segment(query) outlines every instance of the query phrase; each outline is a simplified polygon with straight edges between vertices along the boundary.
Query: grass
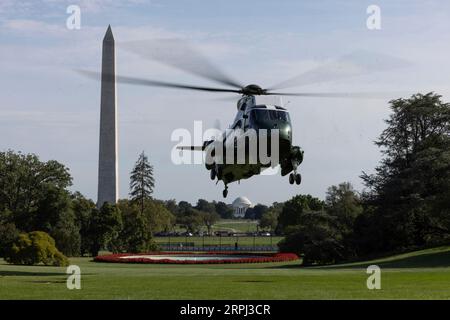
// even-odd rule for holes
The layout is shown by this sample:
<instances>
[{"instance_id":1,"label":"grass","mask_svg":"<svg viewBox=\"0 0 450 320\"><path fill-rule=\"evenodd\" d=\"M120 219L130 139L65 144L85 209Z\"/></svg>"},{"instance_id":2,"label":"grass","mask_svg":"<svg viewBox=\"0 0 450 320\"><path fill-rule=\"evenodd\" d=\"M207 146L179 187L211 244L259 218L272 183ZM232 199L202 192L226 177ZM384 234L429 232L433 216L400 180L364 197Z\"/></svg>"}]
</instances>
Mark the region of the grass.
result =
<instances>
[{"instance_id":1,"label":"grass","mask_svg":"<svg viewBox=\"0 0 450 320\"><path fill-rule=\"evenodd\" d=\"M235 232L255 232L257 231L258 221L254 220L240 219L224 219L219 221L211 228L215 231L220 230Z\"/></svg>"},{"instance_id":2,"label":"grass","mask_svg":"<svg viewBox=\"0 0 450 320\"><path fill-rule=\"evenodd\" d=\"M192 243L196 246L201 247L203 244L203 240L205 245L216 245L229 246L233 247L236 241L241 245L251 246L255 243L255 246L270 246L271 244L275 246L283 237L265 237L212 237L205 236L204 238L195 236L191 237L186 237L182 236L180 237L170 237L170 243L174 245L178 243ZM155 242L160 243L169 244L169 237L155 237Z\"/></svg>"},{"instance_id":3,"label":"grass","mask_svg":"<svg viewBox=\"0 0 450 320\"><path fill-rule=\"evenodd\" d=\"M299 266L299 262L259 264L211 265L144 265L97 263L92 262L90 258L73 258L70 263L79 265L82 272L82 290L67 290L65 268L38 266L21 266L9 265L0 259L0 299L450 299L450 247L441 247L369 261L334 266L306 268ZM382 290L367 290L366 285L366 266L377 263L382 269L381 282Z\"/></svg>"},{"instance_id":4,"label":"grass","mask_svg":"<svg viewBox=\"0 0 450 320\"><path fill-rule=\"evenodd\" d=\"M254 232L258 231L258 220L242 219L221 219L215 223L212 227L212 231L219 231L240 232ZM184 232L187 230L183 226L179 225L175 225L173 231L180 232ZM201 226L199 229L205 233L208 229L204 226Z\"/></svg>"}]
</instances>

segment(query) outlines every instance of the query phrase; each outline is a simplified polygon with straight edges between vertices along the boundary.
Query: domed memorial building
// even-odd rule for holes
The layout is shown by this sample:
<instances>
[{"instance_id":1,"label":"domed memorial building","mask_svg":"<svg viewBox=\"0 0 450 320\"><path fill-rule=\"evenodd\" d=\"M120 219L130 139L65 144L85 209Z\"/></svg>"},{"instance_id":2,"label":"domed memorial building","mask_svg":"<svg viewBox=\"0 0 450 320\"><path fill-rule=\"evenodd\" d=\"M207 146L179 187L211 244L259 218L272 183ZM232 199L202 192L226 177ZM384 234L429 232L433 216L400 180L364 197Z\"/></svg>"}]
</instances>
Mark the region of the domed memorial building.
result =
<instances>
[{"instance_id":1,"label":"domed memorial building","mask_svg":"<svg viewBox=\"0 0 450 320\"><path fill-rule=\"evenodd\" d=\"M234 210L234 217L239 218L243 218L245 215L247 209L253 207L253 205L249 199L243 196L237 198L233 201L232 206Z\"/></svg>"}]
</instances>

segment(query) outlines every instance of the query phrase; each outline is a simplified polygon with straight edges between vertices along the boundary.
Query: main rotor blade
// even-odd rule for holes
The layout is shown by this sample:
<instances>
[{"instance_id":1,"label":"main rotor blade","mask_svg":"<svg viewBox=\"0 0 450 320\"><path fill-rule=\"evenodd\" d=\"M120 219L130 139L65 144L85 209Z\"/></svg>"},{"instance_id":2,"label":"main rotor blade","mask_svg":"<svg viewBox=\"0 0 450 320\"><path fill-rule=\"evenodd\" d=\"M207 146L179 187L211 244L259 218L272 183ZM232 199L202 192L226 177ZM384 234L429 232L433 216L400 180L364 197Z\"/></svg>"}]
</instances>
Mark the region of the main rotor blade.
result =
<instances>
[{"instance_id":1,"label":"main rotor blade","mask_svg":"<svg viewBox=\"0 0 450 320\"><path fill-rule=\"evenodd\" d=\"M293 96L304 97L330 98L345 98L368 99L393 99L393 96L396 96L400 94L399 92L359 92L325 93L306 93L308 92L300 93L292 93L271 92L264 94L267 95Z\"/></svg>"},{"instance_id":2,"label":"main rotor blade","mask_svg":"<svg viewBox=\"0 0 450 320\"><path fill-rule=\"evenodd\" d=\"M145 86L151 86L173 88L184 89L204 91L215 92L229 92L240 93L240 90L219 88L208 87L187 85L146 79L124 76L116 76L116 81L120 83ZM92 79L100 80L102 74L97 72L82 70L77 70L77 72ZM112 75L104 75L107 77Z\"/></svg>"},{"instance_id":3,"label":"main rotor blade","mask_svg":"<svg viewBox=\"0 0 450 320\"><path fill-rule=\"evenodd\" d=\"M268 90L281 89L298 86L328 82L369 74L382 71L386 71L398 68L409 66L409 62L403 59L383 54L363 51L359 51L341 57L334 61L312 69L294 77L268 88Z\"/></svg>"},{"instance_id":4,"label":"main rotor blade","mask_svg":"<svg viewBox=\"0 0 450 320\"><path fill-rule=\"evenodd\" d=\"M212 63L205 57L186 42L180 39L161 39L159 40L133 41L121 43L125 49L138 55L145 59L151 59L159 62L182 70L189 73L229 86L242 89L242 85L228 76Z\"/></svg>"}]
</instances>

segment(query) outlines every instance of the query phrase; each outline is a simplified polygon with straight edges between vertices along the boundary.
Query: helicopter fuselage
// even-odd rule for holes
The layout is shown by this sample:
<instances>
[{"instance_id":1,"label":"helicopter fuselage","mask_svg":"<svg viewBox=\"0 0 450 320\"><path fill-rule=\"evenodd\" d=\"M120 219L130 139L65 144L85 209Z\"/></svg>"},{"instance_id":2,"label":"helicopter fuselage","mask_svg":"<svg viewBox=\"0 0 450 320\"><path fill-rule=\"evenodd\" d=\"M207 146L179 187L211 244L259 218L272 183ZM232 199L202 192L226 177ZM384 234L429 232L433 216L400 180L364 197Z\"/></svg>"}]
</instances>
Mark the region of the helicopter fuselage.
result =
<instances>
[{"instance_id":1,"label":"helicopter fuselage","mask_svg":"<svg viewBox=\"0 0 450 320\"><path fill-rule=\"evenodd\" d=\"M219 143L209 143L205 148L206 153L212 157L206 166L211 172L211 178L222 180L226 188L229 183L249 178L260 173L267 168L280 165L282 177L292 171L296 172L297 166L303 161L303 151L298 147L292 146L292 126L288 111L281 106L262 104L256 104L254 96L244 96L238 101L237 106L238 111L230 130L224 131ZM268 163L261 158L261 148L266 151L266 155L270 157L272 162ZM244 152L244 156L239 159L239 152ZM222 147L222 153L214 150ZM278 143L276 148L274 142ZM238 149L243 145L243 149ZM229 155L231 149L232 156ZM277 134L273 135L275 130ZM276 151L277 155L273 156Z\"/></svg>"}]
</instances>

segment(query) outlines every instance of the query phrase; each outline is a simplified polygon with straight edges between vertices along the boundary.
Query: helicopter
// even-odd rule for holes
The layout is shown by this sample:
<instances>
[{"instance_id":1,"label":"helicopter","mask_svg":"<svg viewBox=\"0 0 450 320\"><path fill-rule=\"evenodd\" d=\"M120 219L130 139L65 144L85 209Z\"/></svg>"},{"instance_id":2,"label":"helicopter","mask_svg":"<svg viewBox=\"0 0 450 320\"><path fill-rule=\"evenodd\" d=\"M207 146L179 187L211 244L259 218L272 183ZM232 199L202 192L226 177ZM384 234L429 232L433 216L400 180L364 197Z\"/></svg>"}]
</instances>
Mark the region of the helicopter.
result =
<instances>
[{"instance_id":1,"label":"helicopter","mask_svg":"<svg viewBox=\"0 0 450 320\"><path fill-rule=\"evenodd\" d=\"M292 145L292 126L288 110L282 106L256 103L255 93L263 91L258 85L252 84L243 88L243 96L237 101L237 113L230 129L222 133L215 139L205 141L202 146L176 146L180 150L204 151L206 155L205 167L210 171L210 179L224 182L223 198L226 198L228 193L228 184L257 175L267 168L280 165L282 177L289 174L289 183L299 185L301 181L301 174L296 171L302 162L304 151L298 146ZM265 143L269 157L276 153L277 162L264 162L260 156L260 149ZM242 161L238 162L239 151L243 151ZM251 150L250 141L254 142L255 148ZM271 132L277 130L276 137L271 136ZM255 139L250 139L250 133L255 133ZM260 137L263 130L266 140ZM243 149L238 148L243 143ZM277 149L273 146L277 142ZM230 150L231 157L227 157Z\"/></svg>"},{"instance_id":2,"label":"helicopter","mask_svg":"<svg viewBox=\"0 0 450 320\"><path fill-rule=\"evenodd\" d=\"M151 59L181 70L221 84L227 87L215 87L191 85L118 75L114 77L117 82L126 84L223 93L232 93L241 95L236 104L237 112L230 128L238 133L232 135L226 132L211 140L204 141L201 146L177 146L178 150L201 151L207 153L205 166L210 172L210 180L222 181L224 185L223 195L226 199L228 192L228 184L258 175L267 168L279 165L281 169L281 176L289 175L288 180L290 184L301 185L302 177L298 170L304 158L304 151L298 146L293 145L293 125L288 111L284 105L257 104L256 97L261 96L286 96L332 98L384 98L386 93L364 92L353 93L325 92L314 92L286 93L273 90L285 89L289 87L334 80L361 75L375 71L379 71L383 68L376 64L382 56L370 54L368 63L357 68L349 68L350 73L344 71L352 57L347 55L335 62L324 66L320 66L268 88L264 88L257 84L243 85L228 76L185 42L178 39L165 39L158 41L153 41L150 50L142 46L143 41L130 42L126 45L126 49L146 59ZM263 163L257 152L256 161L249 161L251 157L250 149L245 142L248 141L248 132L258 132L264 131L268 134L277 131L277 141L267 137L267 149L271 154L275 141L277 142L277 163ZM234 155L232 162L225 161L228 149L232 151L233 155L237 154L238 144L244 140L244 162L239 162ZM77 70L86 76L98 78L98 73L89 71ZM261 146L259 134L256 142L258 150ZM369 70L367 66L373 67L380 70ZM393 66L397 63L401 60L394 60Z\"/></svg>"}]
</instances>

